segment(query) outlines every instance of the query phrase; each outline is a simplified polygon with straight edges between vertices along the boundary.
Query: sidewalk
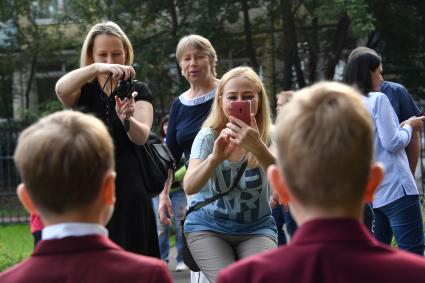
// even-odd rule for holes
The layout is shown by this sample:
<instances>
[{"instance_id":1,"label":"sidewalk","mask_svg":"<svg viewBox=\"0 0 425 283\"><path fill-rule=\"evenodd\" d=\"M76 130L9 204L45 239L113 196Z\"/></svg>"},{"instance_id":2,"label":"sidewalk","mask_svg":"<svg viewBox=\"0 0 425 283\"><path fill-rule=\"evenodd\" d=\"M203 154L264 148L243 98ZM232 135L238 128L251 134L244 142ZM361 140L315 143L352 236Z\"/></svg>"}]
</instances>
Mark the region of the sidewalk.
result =
<instances>
[{"instance_id":1,"label":"sidewalk","mask_svg":"<svg viewBox=\"0 0 425 283\"><path fill-rule=\"evenodd\" d=\"M177 283L189 283L190 281L190 272L188 269L184 271L180 272L176 272L175 270L176 266L176 249L177 248L174 247L170 248L170 252L169 257L170 261L168 265L168 267L174 282Z\"/></svg>"}]
</instances>

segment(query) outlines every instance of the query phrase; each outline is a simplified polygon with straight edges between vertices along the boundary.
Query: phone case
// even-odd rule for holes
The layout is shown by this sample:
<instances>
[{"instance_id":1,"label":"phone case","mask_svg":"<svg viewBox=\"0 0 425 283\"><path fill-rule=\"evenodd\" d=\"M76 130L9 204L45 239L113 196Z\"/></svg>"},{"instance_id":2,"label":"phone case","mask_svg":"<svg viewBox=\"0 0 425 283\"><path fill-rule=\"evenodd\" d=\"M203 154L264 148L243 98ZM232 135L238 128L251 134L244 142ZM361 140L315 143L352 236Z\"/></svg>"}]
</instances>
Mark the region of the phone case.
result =
<instances>
[{"instance_id":1,"label":"phone case","mask_svg":"<svg viewBox=\"0 0 425 283\"><path fill-rule=\"evenodd\" d=\"M250 101L231 101L230 104L230 115L235 117L241 120L250 126L251 124L251 114L250 116L251 111L250 106L251 106Z\"/></svg>"}]
</instances>

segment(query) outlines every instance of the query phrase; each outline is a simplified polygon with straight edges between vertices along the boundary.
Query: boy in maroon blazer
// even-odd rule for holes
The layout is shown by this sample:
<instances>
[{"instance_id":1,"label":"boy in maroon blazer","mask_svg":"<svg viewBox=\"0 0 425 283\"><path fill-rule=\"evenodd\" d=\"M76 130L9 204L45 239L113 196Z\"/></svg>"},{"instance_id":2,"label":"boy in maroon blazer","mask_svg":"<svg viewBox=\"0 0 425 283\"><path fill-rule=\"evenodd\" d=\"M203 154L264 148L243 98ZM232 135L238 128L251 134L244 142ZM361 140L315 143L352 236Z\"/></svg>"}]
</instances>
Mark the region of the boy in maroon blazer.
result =
<instances>
[{"instance_id":1,"label":"boy in maroon blazer","mask_svg":"<svg viewBox=\"0 0 425 283\"><path fill-rule=\"evenodd\" d=\"M108 239L104 226L111 217L115 200L115 180L113 143L107 130L101 121L92 116L72 111L61 111L45 117L21 133L15 153L15 163L23 181L17 188L18 197L27 209L40 215L45 226L42 232L42 238L31 257L23 262L0 274L0 282L16 283L21 282L141 282L172 282L166 265L159 260L126 252Z\"/></svg>"},{"instance_id":2,"label":"boy in maroon blazer","mask_svg":"<svg viewBox=\"0 0 425 283\"><path fill-rule=\"evenodd\" d=\"M276 130L278 154L277 164L269 167L268 178L283 203L289 203L291 212L299 227L289 245L239 261L220 272L217 283L242 282L289 282L293 283L374 282L425 282L425 258L405 252L378 243L360 221L364 203L371 202L375 189L383 177L383 169L378 165L373 163L374 148L373 123L367 110L363 105L360 94L350 87L336 82L327 82L308 87L296 93L290 103L284 106L277 120Z\"/></svg>"}]
</instances>

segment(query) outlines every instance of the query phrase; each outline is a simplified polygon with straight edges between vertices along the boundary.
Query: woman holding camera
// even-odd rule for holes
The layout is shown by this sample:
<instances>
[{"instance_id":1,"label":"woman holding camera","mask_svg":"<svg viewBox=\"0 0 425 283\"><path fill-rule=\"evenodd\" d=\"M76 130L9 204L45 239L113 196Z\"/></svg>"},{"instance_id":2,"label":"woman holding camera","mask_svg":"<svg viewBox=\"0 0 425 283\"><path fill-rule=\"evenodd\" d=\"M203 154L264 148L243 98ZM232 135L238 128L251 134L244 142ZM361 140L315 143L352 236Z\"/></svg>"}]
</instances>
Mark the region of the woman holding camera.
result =
<instances>
[{"instance_id":1,"label":"woman holding camera","mask_svg":"<svg viewBox=\"0 0 425 283\"><path fill-rule=\"evenodd\" d=\"M135 154L135 144L140 145L146 142L150 132L153 118L152 98L149 88L143 83L131 80L135 77L135 71L131 65L133 61L133 49L130 41L118 25L112 22L105 22L94 25L86 36L81 53L80 68L70 72L62 77L56 84L56 94L64 106L92 113L102 120L107 126L114 140L116 169L117 174L116 183L116 200L114 213L107 227L109 231L110 238L126 250L145 255L159 257L159 250L155 219L152 209L150 195L143 189L144 185L141 175L140 164ZM124 85L118 86L120 80Z\"/></svg>"}]
</instances>

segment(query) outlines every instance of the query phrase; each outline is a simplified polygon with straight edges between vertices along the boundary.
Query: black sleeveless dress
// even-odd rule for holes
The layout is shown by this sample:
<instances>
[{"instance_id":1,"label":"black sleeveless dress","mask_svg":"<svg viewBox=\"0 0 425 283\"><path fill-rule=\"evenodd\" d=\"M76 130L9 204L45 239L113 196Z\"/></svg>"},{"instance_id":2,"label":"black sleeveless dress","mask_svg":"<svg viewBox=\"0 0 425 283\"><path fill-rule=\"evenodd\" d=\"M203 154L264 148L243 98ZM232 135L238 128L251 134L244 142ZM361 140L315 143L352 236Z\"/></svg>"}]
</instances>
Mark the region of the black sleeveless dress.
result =
<instances>
[{"instance_id":1,"label":"black sleeveless dress","mask_svg":"<svg viewBox=\"0 0 425 283\"><path fill-rule=\"evenodd\" d=\"M102 120L106 125L113 139L115 148L115 169L117 174L116 181L116 201L114 213L107 227L110 239L122 247L126 250L136 253L160 258L156 224L151 199L147 192L142 178L140 165L134 152L135 148L126 133L123 125L116 114L115 108L114 91L109 98L103 91L97 81L84 85L81 90L81 95L76 107L80 111L93 114ZM142 100L152 102L152 97L150 91L146 84L135 81L137 94L136 101Z\"/></svg>"}]
</instances>

